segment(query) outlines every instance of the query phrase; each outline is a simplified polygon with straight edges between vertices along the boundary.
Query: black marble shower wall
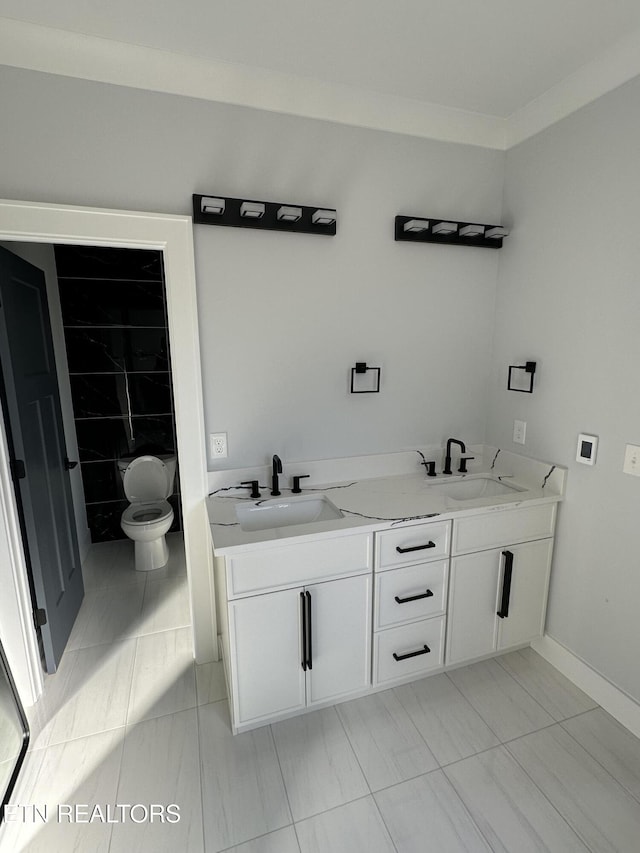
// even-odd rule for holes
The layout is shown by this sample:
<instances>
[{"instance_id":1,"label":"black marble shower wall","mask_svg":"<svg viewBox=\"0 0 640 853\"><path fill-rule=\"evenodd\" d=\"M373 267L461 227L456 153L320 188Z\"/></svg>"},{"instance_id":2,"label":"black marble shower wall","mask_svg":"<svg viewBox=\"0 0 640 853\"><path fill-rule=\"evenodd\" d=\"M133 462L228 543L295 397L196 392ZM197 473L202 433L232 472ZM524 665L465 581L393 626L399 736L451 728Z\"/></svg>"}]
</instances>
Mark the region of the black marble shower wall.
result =
<instances>
[{"instance_id":1,"label":"black marble shower wall","mask_svg":"<svg viewBox=\"0 0 640 853\"><path fill-rule=\"evenodd\" d=\"M75 421L84 487L88 522L93 542L126 538L119 525L122 512L128 506L116 461L128 455L176 453L175 418L171 378L166 303L161 252L141 250L92 247L56 246L55 253ZM174 509L173 531L181 528L178 473L170 501Z\"/></svg>"}]
</instances>

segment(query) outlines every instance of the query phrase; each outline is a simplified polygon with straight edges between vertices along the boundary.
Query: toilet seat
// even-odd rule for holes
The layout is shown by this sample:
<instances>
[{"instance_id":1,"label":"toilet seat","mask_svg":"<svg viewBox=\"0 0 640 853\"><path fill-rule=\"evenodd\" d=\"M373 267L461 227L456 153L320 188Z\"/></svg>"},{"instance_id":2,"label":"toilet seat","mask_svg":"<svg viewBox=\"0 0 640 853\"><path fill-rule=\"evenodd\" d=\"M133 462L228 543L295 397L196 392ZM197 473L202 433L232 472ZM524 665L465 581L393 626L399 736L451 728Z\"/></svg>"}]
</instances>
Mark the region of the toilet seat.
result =
<instances>
[{"instance_id":1,"label":"toilet seat","mask_svg":"<svg viewBox=\"0 0 640 853\"><path fill-rule=\"evenodd\" d=\"M156 501L138 502L130 504L123 512L121 520L123 524L134 526L140 526L159 523L165 521L169 516L173 516L173 509L167 500L158 500Z\"/></svg>"}]
</instances>

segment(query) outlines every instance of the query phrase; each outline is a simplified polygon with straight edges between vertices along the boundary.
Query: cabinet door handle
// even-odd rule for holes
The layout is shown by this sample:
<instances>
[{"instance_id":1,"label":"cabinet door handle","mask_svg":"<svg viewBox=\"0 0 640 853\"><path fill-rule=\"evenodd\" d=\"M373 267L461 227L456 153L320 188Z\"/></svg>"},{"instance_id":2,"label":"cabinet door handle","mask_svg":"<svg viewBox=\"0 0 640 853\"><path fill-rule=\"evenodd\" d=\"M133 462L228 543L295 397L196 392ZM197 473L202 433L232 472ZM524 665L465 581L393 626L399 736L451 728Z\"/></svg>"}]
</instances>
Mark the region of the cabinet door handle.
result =
<instances>
[{"instance_id":1,"label":"cabinet door handle","mask_svg":"<svg viewBox=\"0 0 640 853\"><path fill-rule=\"evenodd\" d=\"M301 608L302 638L302 658L301 665L303 670L307 671L307 613L305 592L300 592Z\"/></svg>"},{"instance_id":2,"label":"cabinet door handle","mask_svg":"<svg viewBox=\"0 0 640 853\"><path fill-rule=\"evenodd\" d=\"M306 591L305 594L307 602L307 617L306 621L307 625L307 666L308 670L312 670L312 618L311 599L311 595L309 591Z\"/></svg>"},{"instance_id":3,"label":"cabinet door handle","mask_svg":"<svg viewBox=\"0 0 640 853\"><path fill-rule=\"evenodd\" d=\"M396 596L394 597L397 604L402 604L426 598L433 597L433 593L429 588L423 593L403 598Z\"/></svg>"},{"instance_id":4,"label":"cabinet door handle","mask_svg":"<svg viewBox=\"0 0 640 853\"><path fill-rule=\"evenodd\" d=\"M425 643L423 648L415 651L400 655L393 653L393 657L396 661L400 661L404 660L418 656L430 653L430 649Z\"/></svg>"},{"instance_id":5,"label":"cabinet door handle","mask_svg":"<svg viewBox=\"0 0 640 853\"><path fill-rule=\"evenodd\" d=\"M503 551L502 554L505 559L501 603L500 609L496 614L501 618L507 618L509 614L509 609L513 564L514 554L510 551Z\"/></svg>"},{"instance_id":6,"label":"cabinet door handle","mask_svg":"<svg viewBox=\"0 0 640 853\"><path fill-rule=\"evenodd\" d=\"M418 546L403 548L399 546L396 546L396 551L401 554L423 550L428 549L435 548L437 544L430 540L427 544Z\"/></svg>"}]
</instances>

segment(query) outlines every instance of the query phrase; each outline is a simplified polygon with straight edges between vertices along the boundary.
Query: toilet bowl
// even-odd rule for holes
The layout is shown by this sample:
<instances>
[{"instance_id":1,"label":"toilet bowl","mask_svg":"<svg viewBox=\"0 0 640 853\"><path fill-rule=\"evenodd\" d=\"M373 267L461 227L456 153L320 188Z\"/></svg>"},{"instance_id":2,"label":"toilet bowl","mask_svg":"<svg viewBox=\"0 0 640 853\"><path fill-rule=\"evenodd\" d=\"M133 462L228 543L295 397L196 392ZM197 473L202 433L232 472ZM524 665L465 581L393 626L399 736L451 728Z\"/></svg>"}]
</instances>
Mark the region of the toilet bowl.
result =
<instances>
[{"instance_id":1,"label":"toilet bowl","mask_svg":"<svg viewBox=\"0 0 640 853\"><path fill-rule=\"evenodd\" d=\"M164 455L160 457L146 455L135 458L119 460L118 465L123 481L125 494L130 503L121 516L121 527L126 536L135 542L135 570L140 571L150 571L162 567L168 562L169 552L165 537L172 524L174 516L173 509L167 500L172 491L175 474L176 455Z\"/></svg>"}]
</instances>

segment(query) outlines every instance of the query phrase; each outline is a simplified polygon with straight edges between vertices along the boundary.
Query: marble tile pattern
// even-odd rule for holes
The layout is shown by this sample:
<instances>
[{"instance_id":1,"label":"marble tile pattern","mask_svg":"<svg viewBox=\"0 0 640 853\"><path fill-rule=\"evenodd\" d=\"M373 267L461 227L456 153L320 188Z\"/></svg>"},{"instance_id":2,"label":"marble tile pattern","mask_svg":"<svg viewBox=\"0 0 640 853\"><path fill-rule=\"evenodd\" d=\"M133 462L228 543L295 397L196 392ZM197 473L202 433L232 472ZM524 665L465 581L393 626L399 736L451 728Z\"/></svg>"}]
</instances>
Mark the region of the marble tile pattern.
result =
<instances>
[{"instance_id":1,"label":"marble tile pattern","mask_svg":"<svg viewBox=\"0 0 640 853\"><path fill-rule=\"evenodd\" d=\"M175 436L172 415L157 415L155 416L137 416L130 419L121 417L80 420L76 422L76 430L79 452L80 462L108 462L122 457L141 448L155 446L166 448L167 452L175 452Z\"/></svg>"},{"instance_id":2,"label":"marble tile pattern","mask_svg":"<svg viewBox=\"0 0 640 853\"><path fill-rule=\"evenodd\" d=\"M161 252L153 251L82 247L56 247L60 295L72 397L87 508L87 517L93 543L126 537L120 527L120 516L127 505L116 464L122 456L176 452L175 419L171 380L167 320ZM172 529L180 529L180 516L177 512ZM177 475L175 492L179 495L179 479Z\"/></svg>"},{"instance_id":3,"label":"marble tile pattern","mask_svg":"<svg viewBox=\"0 0 640 853\"><path fill-rule=\"evenodd\" d=\"M232 736L221 662L195 665L185 602L186 572L179 533L171 539L172 557L166 569L141 577L134 573L131 542L108 542L94 545L83 569L87 591L72 647L66 651L56 675L47 677L44 698L28 712L33 739L11 803L49 809L46 823L27 813L0 828L0 851L52 851L242 853L375 853L638 853L640 833L640 742L529 649ZM60 803L81 807L124 803L179 805L181 821L61 822L50 818Z\"/></svg>"}]
</instances>

